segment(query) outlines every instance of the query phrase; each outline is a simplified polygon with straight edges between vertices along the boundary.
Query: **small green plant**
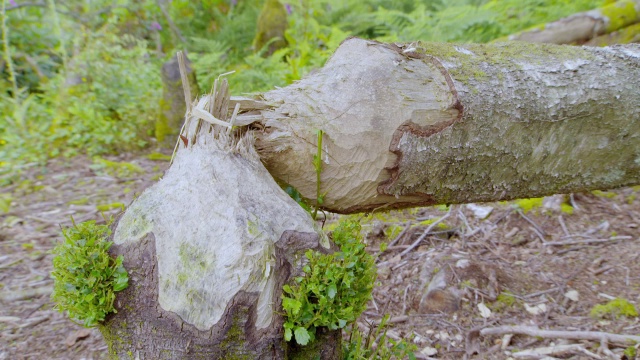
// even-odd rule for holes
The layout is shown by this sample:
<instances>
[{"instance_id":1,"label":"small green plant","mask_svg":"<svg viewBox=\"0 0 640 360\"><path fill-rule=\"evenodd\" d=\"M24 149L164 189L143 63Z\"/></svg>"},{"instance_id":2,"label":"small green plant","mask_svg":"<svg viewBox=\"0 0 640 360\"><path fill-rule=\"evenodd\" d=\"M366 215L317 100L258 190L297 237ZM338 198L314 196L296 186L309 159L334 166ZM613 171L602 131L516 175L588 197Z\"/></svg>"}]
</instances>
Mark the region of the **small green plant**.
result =
<instances>
[{"instance_id":1,"label":"small green plant","mask_svg":"<svg viewBox=\"0 0 640 360\"><path fill-rule=\"evenodd\" d=\"M107 314L115 311L113 304L115 299L115 292L125 289L128 285L128 274L122 263L124 258L120 255L115 259L108 254L108 250L113 243L107 241L111 231L108 225L99 225L94 221L87 221L62 230L64 241L56 246L52 251L54 255L52 276L54 280L54 290L51 298L56 304L55 308L62 312L66 312L71 319L79 322L86 327L92 327L104 320Z\"/></svg>"},{"instance_id":2,"label":"small green plant","mask_svg":"<svg viewBox=\"0 0 640 360\"><path fill-rule=\"evenodd\" d=\"M357 325L353 324L347 332L349 340L343 343L343 360L371 360L408 359L412 360L416 359L414 352L418 350L416 345L410 343L405 340L397 341L387 337L387 328L389 315L385 315L382 319L380 324L377 328L371 327L366 337L359 329ZM373 344L377 341L377 345L374 349Z\"/></svg>"},{"instance_id":3,"label":"small green plant","mask_svg":"<svg viewBox=\"0 0 640 360\"><path fill-rule=\"evenodd\" d=\"M360 232L360 224L356 221L343 221L333 233L333 240L341 249L331 254L323 254L310 250L305 253L308 263L303 268L305 275L296 278L293 284L284 286L283 300L285 339L289 342L294 336L297 344L304 345L314 340L316 329L320 327L326 327L332 330L340 329L355 321L366 308L366 304L370 299L376 276L376 270L373 257L366 252Z\"/></svg>"},{"instance_id":4,"label":"small green plant","mask_svg":"<svg viewBox=\"0 0 640 360\"><path fill-rule=\"evenodd\" d=\"M125 162L119 162L107 160L102 158L98 156L93 156L93 164L89 166L91 169L97 173L113 176L120 178L124 178L133 177L140 174L144 173L144 170L138 165L133 163Z\"/></svg>"},{"instance_id":5,"label":"small green plant","mask_svg":"<svg viewBox=\"0 0 640 360\"><path fill-rule=\"evenodd\" d=\"M285 192L295 201L306 211L310 213L312 211L310 206L306 201L301 195L298 190L293 187L289 185L285 188L284 187Z\"/></svg>"},{"instance_id":6,"label":"small green plant","mask_svg":"<svg viewBox=\"0 0 640 360\"><path fill-rule=\"evenodd\" d=\"M632 346L628 347L624 350L624 355L625 355L630 359L635 359L636 357L637 351L636 347Z\"/></svg>"},{"instance_id":7,"label":"small green plant","mask_svg":"<svg viewBox=\"0 0 640 360\"><path fill-rule=\"evenodd\" d=\"M634 305L625 299L619 298L610 301L603 305L598 305L594 306L590 313L591 317L598 318L612 317L616 319L620 318L622 316L630 317L634 317L638 316L638 312Z\"/></svg>"},{"instance_id":8,"label":"small green plant","mask_svg":"<svg viewBox=\"0 0 640 360\"><path fill-rule=\"evenodd\" d=\"M491 304L491 308L492 310L497 312L510 308L516 303L516 299L513 295L513 294L507 291L508 292L503 292L498 295L495 301Z\"/></svg>"},{"instance_id":9,"label":"small green plant","mask_svg":"<svg viewBox=\"0 0 640 360\"><path fill-rule=\"evenodd\" d=\"M321 183L322 161L322 141L324 132L320 129L317 133L317 153L314 157L313 163L316 174L316 206L312 215L313 219L317 219L317 214L319 207L321 207L324 202L324 196L327 194L321 194Z\"/></svg>"},{"instance_id":10,"label":"small green plant","mask_svg":"<svg viewBox=\"0 0 640 360\"><path fill-rule=\"evenodd\" d=\"M514 205L516 207L522 210L525 214L532 210L533 209L541 207L543 204L543 198L531 198L527 199L521 199L516 201Z\"/></svg>"}]
</instances>

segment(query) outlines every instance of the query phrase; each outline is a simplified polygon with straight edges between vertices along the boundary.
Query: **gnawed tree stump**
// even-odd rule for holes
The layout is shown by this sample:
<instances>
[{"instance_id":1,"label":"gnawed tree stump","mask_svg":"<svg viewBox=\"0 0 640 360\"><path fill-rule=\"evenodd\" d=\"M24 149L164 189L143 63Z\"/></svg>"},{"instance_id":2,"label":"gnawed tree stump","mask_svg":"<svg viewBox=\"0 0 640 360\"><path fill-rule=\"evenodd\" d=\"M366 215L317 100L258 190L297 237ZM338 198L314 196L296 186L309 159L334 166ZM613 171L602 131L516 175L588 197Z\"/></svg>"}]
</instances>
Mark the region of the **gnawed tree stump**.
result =
<instances>
[{"instance_id":1,"label":"gnawed tree stump","mask_svg":"<svg viewBox=\"0 0 640 360\"><path fill-rule=\"evenodd\" d=\"M311 249L327 252L330 248L328 239L316 226L311 217L278 186L261 163L253 148L251 133L242 132L228 133L226 128L215 127L189 117L181 143L170 168L162 179L136 199L115 225L113 255L124 255L124 265L129 272L130 286L118 296L116 304L117 313L108 317L101 329L109 345L109 351L118 358L162 359L279 359L301 352L314 354L324 359L338 359L341 351L339 332L318 333L317 348L291 348L284 342L281 309L282 286L293 276L300 276L304 251ZM213 106L208 106L209 97L200 100L199 110L214 109L215 117L225 120L228 94L225 80Z\"/></svg>"}]
</instances>

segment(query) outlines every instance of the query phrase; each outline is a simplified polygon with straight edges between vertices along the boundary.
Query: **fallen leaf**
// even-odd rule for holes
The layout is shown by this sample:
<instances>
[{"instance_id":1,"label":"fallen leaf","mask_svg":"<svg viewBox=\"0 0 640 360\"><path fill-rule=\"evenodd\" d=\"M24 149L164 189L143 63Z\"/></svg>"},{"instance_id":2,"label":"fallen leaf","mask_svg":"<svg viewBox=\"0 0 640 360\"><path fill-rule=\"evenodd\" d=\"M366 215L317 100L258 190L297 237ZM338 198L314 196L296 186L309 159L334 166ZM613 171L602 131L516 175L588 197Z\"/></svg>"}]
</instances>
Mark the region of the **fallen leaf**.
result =
<instances>
[{"instance_id":1,"label":"fallen leaf","mask_svg":"<svg viewBox=\"0 0 640 360\"><path fill-rule=\"evenodd\" d=\"M489 206L484 206L475 204L471 203L473 204L467 204L466 207L470 210L471 210L475 217L479 219L483 219L489 216L493 210L493 207Z\"/></svg>"},{"instance_id":2,"label":"fallen leaf","mask_svg":"<svg viewBox=\"0 0 640 360\"><path fill-rule=\"evenodd\" d=\"M478 303L477 306L480 312L480 314L483 318L487 318L491 316L491 310L483 303Z\"/></svg>"},{"instance_id":3,"label":"fallen leaf","mask_svg":"<svg viewBox=\"0 0 640 360\"><path fill-rule=\"evenodd\" d=\"M420 353L426 356L432 356L437 354L438 352L438 350L436 348L427 346L420 351Z\"/></svg>"},{"instance_id":4,"label":"fallen leaf","mask_svg":"<svg viewBox=\"0 0 640 360\"><path fill-rule=\"evenodd\" d=\"M466 268L470 265L470 261L467 259L461 259L456 262L456 267L458 268L462 268L462 269Z\"/></svg>"},{"instance_id":5,"label":"fallen leaf","mask_svg":"<svg viewBox=\"0 0 640 360\"><path fill-rule=\"evenodd\" d=\"M575 302L577 302L579 299L579 295L578 291L572 289L568 291L563 295L567 298Z\"/></svg>"}]
</instances>

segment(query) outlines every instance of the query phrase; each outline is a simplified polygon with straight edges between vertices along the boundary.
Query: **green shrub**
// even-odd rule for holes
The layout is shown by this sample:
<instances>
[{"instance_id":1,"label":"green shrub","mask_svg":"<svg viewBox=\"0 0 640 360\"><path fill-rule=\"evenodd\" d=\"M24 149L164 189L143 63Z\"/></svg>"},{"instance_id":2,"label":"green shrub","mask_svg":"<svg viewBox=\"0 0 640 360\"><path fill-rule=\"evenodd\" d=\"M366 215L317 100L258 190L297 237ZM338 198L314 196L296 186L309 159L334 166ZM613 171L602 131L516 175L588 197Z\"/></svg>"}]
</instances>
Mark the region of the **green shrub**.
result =
<instances>
[{"instance_id":1,"label":"green shrub","mask_svg":"<svg viewBox=\"0 0 640 360\"><path fill-rule=\"evenodd\" d=\"M355 321L366 308L366 304L370 299L376 276L376 270L373 257L366 252L360 233L360 224L354 220L341 223L333 233L333 240L341 250L331 254L323 254L310 250L305 253L309 263L303 267L304 276L296 278L292 285L284 285L283 306L285 314L285 338L288 342L293 336L298 344L305 345L314 339L316 328L326 327L332 330L340 329Z\"/></svg>"},{"instance_id":2,"label":"green shrub","mask_svg":"<svg viewBox=\"0 0 640 360\"><path fill-rule=\"evenodd\" d=\"M145 42L127 35L119 36L106 30L105 33L92 35L80 53L73 57L71 65L55 77L45 88L46 100L51 110L53 120L49 129L52 156L60 154L73 155L80 149L84 149L89 155L139 149L146 145L152 131L161 89L161 81L158 66L151 62ZM75 83L69 84L69 79L73 79Z\"/></svg>"},{"instance_id":3,"label":"green shrub","mask_svg":"<svg viewBox=\"0 0 640 360\"><path fill-rule=\"evenodd\" d=\"M54 280L54 289L52 298L60 312L66 312L71 319L81 322L85 327L91 327L104 320L106 315L111 312L115 312L113 305L115 298L115 292L125 289L128 285L128 275L126 269L122 266L123 256L118 256L115 260L107 253L112 243L107 240L111 232L108 225L98 225L93 221L88 221L63 229L64 241L56 246L52 251L54 255L52 276Z\"/></svg>"}]
</instances>

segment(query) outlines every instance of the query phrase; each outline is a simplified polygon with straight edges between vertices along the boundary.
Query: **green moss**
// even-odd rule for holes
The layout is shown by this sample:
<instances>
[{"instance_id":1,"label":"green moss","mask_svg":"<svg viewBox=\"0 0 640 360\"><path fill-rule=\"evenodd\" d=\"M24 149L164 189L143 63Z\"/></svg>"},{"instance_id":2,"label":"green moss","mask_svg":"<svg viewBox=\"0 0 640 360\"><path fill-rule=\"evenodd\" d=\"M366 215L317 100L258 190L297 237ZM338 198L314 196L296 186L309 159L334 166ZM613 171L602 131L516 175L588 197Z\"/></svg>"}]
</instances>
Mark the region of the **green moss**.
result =
<instances>
[{"instance_id":1,"label":"green moss","mask_svg":"<svg viewBox=\"0 0 640 360\"><path fill-rule=\"evenodd\" d=\"M0 193L0 214L7 213L9 212L13 198L11 194L5 193Z\"/></svg>"},{"instance_id":2,"label":"green moss","mask_svg":"<svg viewBox=\"0 0 640 360\"><path fill-rule=\"evenodd\" d=\"M637 197L637 195L636 194L632 194L628 196L627 196L626 200L628 204L632 204Z\"/></svg>"},{"instance_id":3,"label":"green moss","mask_svg":"<svg viewBox=\"0 0 640 360\"><path fill-rule=\"evenodd\" d=\"M187 274L183 272L179 272L177 276L178 284L183 285L186 281L188 278L188 274Z\"/></svg>"},{"instance_id":4,"label":"green moss","mask_svg":"<svg viewBox=\"0 0 640 360\"><path fill-rule=\"evenodd\" d=\"M579 58L587 60L593 59L593 55L579 47L560 46L548 44L533 44L522 42L507 42L509 43L486 44L459 44L437 43L421 43L417 51L422 51L426 54L456 65L447 67L454 79L470 87L472 92L474 88L473 82L482 81L486 78L494 76L494 74L487 74L482 67L489 66L495 66L505 71L520 70L525 62L536 63L555 63L567 60ZM504 80L503 74L499 73L494 77L500 80ZM541 57L542 52L545 56Z\"/></svg>"},{"instance_id":5,"label":"green moss","mask_svg":"<svg viewBox=\"0 0 640 360\"><path fill-rule=\"evenodd\" d=\"M516 303L516 299L514 295L509 292L503 292L498 295L496 299L491 305L491 309L497 312L500 311L510 308Z\"/></svg>"},{"instance_id":6,"label":"green moss","mask_svg":"<svg viewBox=\"0 0 640 360\"><path fill-rule=\"evenodd\" d=\"M115 311L113 304L115 300L115 293L126 288L128 284L128 274L122 263L124 257L118 256L115 260L109 255L108 250L112 243L107 240L111 233L109 225L98 225L93 221L88 221L63 230L64 242L57 245L52 251L54 255L52 276L54 280L54 290L51 298L56 303L55 308L61 312L66 312L71 319L82 322L85 327L92 327L103 321L108 313Z\"/></svg>"},{"instance_id":7,"label":"green moss","mask_svg":"<svg viewBox=\"0 0 640 360\"><path fill-rule=\"evenodd\" d=\"M437 219L430 219L419 222L415 225L420 226L425 226L425 227L429 226L434 223ZM449 228L446 224L441 222L436 225L436 228L440 229L445 230Z\"/></svg>"},{"instance_id":8,"label":"green moss","mask_svg":"<svg viewBox=\"0 0 640 360\"><path fill-rule=\"evenodd\" d=\"M195 266L198 270L203 271L207 269L211 264L209 259L205 255L198 247L186 242L182 242L180 245L178 254L181 262L186 270Z\"/></svg>"},{"instance_id":9,"label":"green moss","mask_svg":"<svg viewBox=\"0 0 640 360\"><path fill-rule=\"evenodd\" d=\"M629 346L631 347L627 347L624 351L624 355L626 355L628 359L635 359L637 354L637 350L635 346Z\"/></svg>"},{"instance_id":10,"label":"green moss","mask_svg":"<svg viewBox=\"0 0 640 360\"><path fill-rule=\"evenodd\" d=\"M390 240L394 239L401 233L404 228L402 226L394 225L389 225L384 231L385 237Z\"/></svg>"},{"instance_id":11,"label":"green moss","mask_svg":"<svg viewBox=\"0 0 640 360\"><path fill-rule=\"evenodd\" d=\"M139 166L135 164L127 162L117 162L104 159L96 155L93 159L93 164L89 166L93 170L98 173L104 174L121 178L132 177L144 173L144 170Z\"/></svg>"},{"instance_id":12,"label":"green moss","mask_svg":"<svg viewBox=\"0 0 640 360\"><path fill-rule=\"evenodd\" d=\"M96 209L101 212L106 212L115 209L120 209L124 212L125 206L123 203L119 202L115 202L113 203L98 205L97 204Z\"/></svg>"},{"instance_id":13,"label":"green moss","mask_svg":"<svg viewBox=\"0 0 640 360\"><path fill-rule=\"evenodd\" d=\"M619 1L601 8L602 14L607 17L609 21L606 32L611 32L619 29L637 21L638 17L638 14L635 8L636 4L630 0L622 0L624 1Z\"/></svg>"},{"instance_id":14,"label":"green moss","mask_svg":"<svg viewBox=\"0 0 640 360\"><path fill-rule=\"evenodd\" d=\"M561 206L561 212L564 213L569 214L569 215L573 214L574 210L573 206L570 205L566 203L562 203Z\"/></svg>"},{"instance_id":15,"label":"green moss","mask_svg":"<svg viewBox=\"0 0 640 360\"><path fill-rule=\"evenodd\" d=\"M525 199L517 200L514 205L521 209L524 213L528 213L532 209L541 207L543 203L543 198L528 198L530 199Z\"/></svg>"},{"instance_id":16,"label":"green moss","mask_svg":"<svg viewBox=\"0 0 640 360\"><path fill-rule=\"evenodd\" d=\"M225 349L226 351L222 358L232 360L251 360L253 357L245 353L246 348L245 333L243 327L244 321L248 316L248 311L245 307L233 313L232 325L227 332L219 347L221 349Z\"/></svg>"},{"instance_id":17,"label":"green moss","mask_svg":"<svg viewBox=\"0 0 640 360\"><path fill-rule=\"evenodd\" d=\"M610 199L615 197L616 195L616 193L605 191L595 190L591 193L599 197L603 197L608 198Z\"/></svg>"},{"instance_id":18,"label":"green moss","mask_svg":"<svg viewBox=\"0 0 640 360\"><path fill-rule=\"evenodd\" d=\"M157 140L160 143L164 142L168 135L172 135L175 130L171 128L169 124L169 120L165 114L167 113L171 113L171 105L163 99L159 99L159 109L155 124L155 129L154 133Z\"/></svg>"},{"instance_id":19,"label":"green moss","mask_svg":"<svg viewBox=\"0 0 640 360\"><path fill-rule=\"evenodd\" d=\"M85 197L86 198L75 199L77 200L72 200L67 203L69 205L84 205L88 203L89 199Z\"/></svg>"},{"instance_id":20,"label":"green moss","mask_svg":"<svg viewBox=\"0 0 640 360\"><path fill-rule=\"evenodd\" d=\"M598 305L594 306L590 313L591 316L595 318L613 318L617 319L622 316L629 317L638 317L638 312L634 305L625 299L620 298L616 298L603 305Z\"/></svg>"},{"instance_id":21,"label":"green moss","mask_svg":"<svg viewBox=\"0 0 640 360\"><path fill-rule=\"evenodd\" d=\"M158 152L154 152L147 155L146 158L153 161L169 161L171 160L171 156L170 155L166 155Z\"/></svg>"}]
</instances>

